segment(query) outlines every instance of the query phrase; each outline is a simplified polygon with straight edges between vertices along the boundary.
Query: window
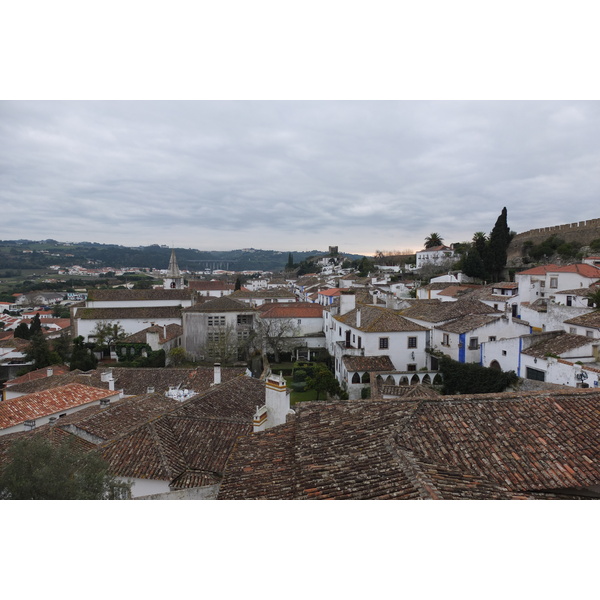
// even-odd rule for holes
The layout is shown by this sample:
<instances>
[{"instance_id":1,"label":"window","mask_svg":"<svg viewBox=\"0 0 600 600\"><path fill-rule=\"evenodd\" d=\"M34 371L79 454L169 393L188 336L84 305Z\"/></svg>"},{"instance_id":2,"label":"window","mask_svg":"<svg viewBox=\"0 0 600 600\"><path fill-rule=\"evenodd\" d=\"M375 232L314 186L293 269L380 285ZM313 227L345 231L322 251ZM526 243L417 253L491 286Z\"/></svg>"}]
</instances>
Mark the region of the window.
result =
<instances>
[{"instance_id":1,"label":"window","mask_svg":"<svg viewBox=\"0 0 600 600\"><path fill-rule=\"evenodd\" d=\"M526 378L531 380L544 381L545 381L545 372L540 370L531 368L532 367L527 367L526 370Z\"/></svg>"},{"instance_id":2,"label":"window","mask_svg":"<svg viewBox=\"0 0 600 600\"><path fill-rule=\"evenodd\" d=\"M297 319L297 324L300 325L301 325L302 321L301 319Z\"/></svg>"},{"instance_id":3,"label":"window","mask_svg":"<svg viewBox=\"0 0 600 600\"><path fill-rule=\"evenodd\" d=\"M506 350L502 350L502 355L505 356L507 355L507 351Z\"/></svg>"},{"instance_id":4,"label":"window","mask_svg":"<svg viewBox=\"0 0 600 600\"><path fill-rule=\"evenodd\" d=\"M220 333L216 332L210 332L207 334L207 338L208 342L214 343L219 342L220 338Z\"/></svg>"},{"instance_id":5,"label":"window","mask_svg":"<svg viewBox=\"0 0 600 600\"><path fill-rule=\"evenodd\" d=\"M353 377L352 378L352 382L353 384L357 384L360 383L360 377L359 373L354 373Z\"/></svg>"},{"instance_id":6,"label":"window","mask_svg":"<svg viewBox=\"0 0 600 600\"><path fill-rule=\"evenodd\" d=\"M411 337L408 337L408 348L417 348L417 337Z\"/></svg>"},{"instance_id":7,"label":"window","mask_svg":"<svg viewBox=\"0 0 600 600\"><path fill-rule=\"evenodd\" d=\"M250 315L238 315L237 318L237 324L240 325L251 325L252 323L252 316Z\"/></svg>"},{"instance_id":8,"label":"window","mask_svg":"<svg viewBox=\"0 0 600 600\"><path fill-rule=\"evenodd\" d=\"M379 349L388 349L389 347L389 338L385 337L381 337L383 338L379 338Z\"/></svg>"},{"instance_id":9,"label":"window","mask_svg":"<svg viewBox=\"0 0 600 600\"><path fill-rule=\"evenodd\" d=\"M576 327L570 327L569 329L569 333L572 334L576 334L577 332L577 331Z\"/></svg>"},{"instance_id":10,"label":"window","mask_svg":"<svg viewBox=\"0 0 600 600\"><path fill-rule=\"evenodd\" d=\"M544 288L545 286L545 281L541 281L540 283L540 287Z\"/></svg>"},{"instance_id":11,"label":"window","mask_svg":"<svg viewBox=\"0 0 600 600\"><path fill-rule=\"evenodd\" d=\"M558 278L556 277L551 277L550 280L550 288L554 288L554 289L558 288Z\"/></svg>"},{"instance_id":12,"label":"window","mask_svg":"<svg viewBox=\"0 0 600 600\"><path fill-rule=\"evenodd\" d=\"M225 316L209 316L208 319L208 326L210 327L225 326Z\"/></svg>"},{"instance_id":13,"label":"window","mask_svg":"<svg viewBox=\"0 0 600 600\"><path fill-rule=\"evenodd\" d=\"M469 350L475 350L479 348L479 344L478 339L477 337L471 337L469 340L469 347L468 345Z\"/></svg>"},{"instance_id":14,"label":"window","mask_svg":"<svg viewBox=\"0 0 600 600\"><path fill-rule=\"evenodd\" d=\"M362 348L362 340L361 336L358 336L358 339L357 346L359 349Z\"/></svg>"},{"instance_id":15,"label":"window","mask_svg":"<svg viewBox=\"0 0 600 600\"><path fill-rule=\"evenodd\" d=\"M496 336L489 336L488 341L492 342L496 341Z\"/></svg>"},{"instance_id":16,"label":"window","mask_svg":"<svg viewBox=\"0 0 600 600\"><path fill-rule=\"evenodd\" d=\"M445 333L444 332L443 337L442 345L447 346L451 345L450 344L450 341L449 334Z\"/></svg>"},{"instance_id":17,"label":"window","mask_svg":"<svg viewBox=\"0 0 600 600\"><path fill-rule=\"evenodd\" d=\"M415 364L408 364L407 367L407 371L416 371L417 369L417 365Z\"/></svg>"},{"instance_id":18,"label":"window","mask_svg":"<svg viewBox=\"0 0 600 600\"><path fill-rule=\"evenodd\" d=\"M238 331L237 334L238 342L242 342L249 339L250 335L250 332L248 331Z\"/></svg>"},{"instance_id":19,"label":"window","mask_svg":"<svg viewBox=\"0 0 600 600\"><path fill-rule=\"evenodd\" d=\"M593 338L593 331L591 330L586 330L586 337Z\"/></svg>"}]
</instances>

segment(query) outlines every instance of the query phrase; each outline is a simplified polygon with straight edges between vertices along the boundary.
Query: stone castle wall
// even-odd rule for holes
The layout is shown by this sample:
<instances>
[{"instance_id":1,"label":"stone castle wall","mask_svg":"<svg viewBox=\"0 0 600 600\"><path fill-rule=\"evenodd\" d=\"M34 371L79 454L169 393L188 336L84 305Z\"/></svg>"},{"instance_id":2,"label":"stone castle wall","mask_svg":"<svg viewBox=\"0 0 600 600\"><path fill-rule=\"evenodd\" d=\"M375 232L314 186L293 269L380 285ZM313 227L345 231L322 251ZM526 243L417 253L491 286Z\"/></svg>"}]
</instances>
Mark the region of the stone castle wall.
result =
<instances>
[{"instance_id":1,"label":"stone castle wall","mask_svg":"<svg viewBox=\"0 0 600 600\"><path fill-rule=\"evenodd\" d=\"M508 260L521 257L522 247L526 241L530 241L535 244L539 244L552 235L556 235L561 238L566 242L577 241L586 245L595 239L600 238L600 218L561 225L530 230L516 235L513 239L508 249Z\"/></svg>"}]
</instances>

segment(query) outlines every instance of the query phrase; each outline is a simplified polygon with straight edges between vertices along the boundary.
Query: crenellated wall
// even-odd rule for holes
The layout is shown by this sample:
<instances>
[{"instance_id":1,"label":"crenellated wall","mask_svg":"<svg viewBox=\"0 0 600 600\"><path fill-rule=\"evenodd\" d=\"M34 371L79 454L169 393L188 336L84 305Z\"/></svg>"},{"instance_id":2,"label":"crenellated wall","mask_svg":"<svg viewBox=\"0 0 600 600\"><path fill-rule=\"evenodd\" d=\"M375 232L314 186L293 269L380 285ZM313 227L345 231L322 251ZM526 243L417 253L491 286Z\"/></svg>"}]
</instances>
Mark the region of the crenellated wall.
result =
<instances>
[{"instance_id":1,"label":"crenellated wall","mask_svg":"<svg viewBox=\"0 0 600 600\"><path fill-rule=\"evenodd\" d=\"M597 238L600 238L600 218L549 227L534 229L516 235L513 239L508 249L508 259L510 260L521 256L523 244L528 241L538 244L542 242L552 235L556 235L562 238L566 242L577 241L585 245Z\"/></svg>"}]
</instances>

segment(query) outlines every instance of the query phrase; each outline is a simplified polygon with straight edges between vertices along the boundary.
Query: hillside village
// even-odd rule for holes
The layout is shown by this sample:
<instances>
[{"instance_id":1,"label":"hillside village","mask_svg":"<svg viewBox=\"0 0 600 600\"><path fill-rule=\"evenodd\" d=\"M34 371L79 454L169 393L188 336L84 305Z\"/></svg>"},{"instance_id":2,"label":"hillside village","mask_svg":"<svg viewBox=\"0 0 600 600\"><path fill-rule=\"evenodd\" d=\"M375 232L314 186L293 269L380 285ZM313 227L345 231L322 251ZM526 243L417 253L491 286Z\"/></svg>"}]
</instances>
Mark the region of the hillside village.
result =
<instances>
[{"instance_id":1,"label":"hillside village","mask_svg":"<svg viewBox=\"0 0 600 600\"><path fill-rule=\"evenodd\" d=\"M600 498L600 247L600 219L567 227L568 243L584 230L583 254L569 258L566 241L549 260L533 260L535 244L513 235L500 251L493 249L493 231L480 255L476 255L477 233L472 243L447 245L434 233L413 257L387 256L351 260L335 247L298 265L290 254L286 268L278 272L182 271L174 249L163 271L147 273L153 284L19 294L2 306L0 338L0 379L4 382L0 407L0 472L9 462L14 441L38 438L57 445L70 438L84 451L100 454L114 477L129 484L132 499L565 499ZM490 280L475 276L484 256L491 266L502 252L505 257ZM551 229L535 233L538 244L557 233ZM515 239L519 249L510 263L510 245ZM77 274L75 266L63 274Z\"/></svg>"}]
</instances>

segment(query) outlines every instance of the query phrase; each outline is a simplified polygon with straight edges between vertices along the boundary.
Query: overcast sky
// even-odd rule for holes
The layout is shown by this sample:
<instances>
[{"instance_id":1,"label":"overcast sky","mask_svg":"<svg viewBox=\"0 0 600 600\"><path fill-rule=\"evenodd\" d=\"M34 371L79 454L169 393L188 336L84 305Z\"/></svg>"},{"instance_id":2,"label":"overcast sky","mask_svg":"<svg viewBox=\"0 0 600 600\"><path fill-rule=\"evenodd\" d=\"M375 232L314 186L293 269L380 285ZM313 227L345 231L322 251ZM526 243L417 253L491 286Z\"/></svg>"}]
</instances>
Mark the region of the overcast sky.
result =
<instances>
[{"instance_id":1,"label":"overcast sky","mask_svg":"<svg viewBox=\"0 0 600 600\"><path fill-rule=\"evenodd\" d=\"M469 240L476 231L490 232L503 206L508 208L508 224L514 232L600 217L600 103L549 101L311 101L4 101L0 103L0 184L2 239L47 239L140 245L156 243L210 250L250 247L288 251L322 249L337 244L342 252L372 254L377 250L420 250L428 233L438 232L446 243Z\"/></svg>"}]
</instances>

